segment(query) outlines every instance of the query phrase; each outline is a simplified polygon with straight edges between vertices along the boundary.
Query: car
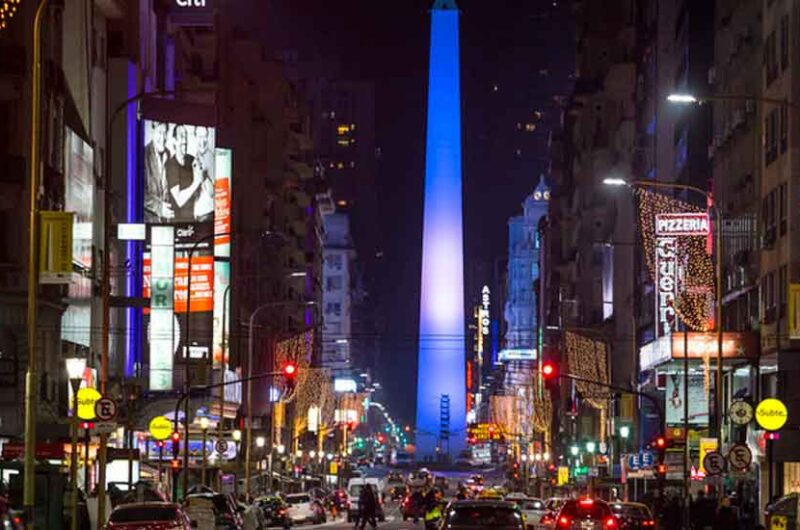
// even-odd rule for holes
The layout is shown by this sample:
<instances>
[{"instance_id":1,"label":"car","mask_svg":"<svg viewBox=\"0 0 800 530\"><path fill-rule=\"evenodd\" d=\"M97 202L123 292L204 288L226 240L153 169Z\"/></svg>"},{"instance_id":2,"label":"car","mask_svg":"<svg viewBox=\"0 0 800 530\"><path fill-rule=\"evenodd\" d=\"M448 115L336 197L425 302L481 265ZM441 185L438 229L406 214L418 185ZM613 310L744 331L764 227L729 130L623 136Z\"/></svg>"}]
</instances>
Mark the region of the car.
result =
<instances>
[{"instance_id":1,"label":"car","mask_svg":"<svg viewBox=\"0 0 800 530\"><path fill-rule=\"evenodd\" d=\"M139 530L145 528L149 530L189 530L198 527L196 522L191 521L179 504L160 502L144 502L127 504L119 506L111 513L108 523L104 526L104 530Z\"/></svg>"},{"instance_id":2,"label":"car","mask_svg":"<svg viewBox=\"0 0 800 530\"><path fill-rule=\"evenodd\" d=\"M611 506L612 511L619 521L620 530L651 530L655 528L655 521L649 507L645 504L632 502L624 502L620 503L612 503Z\"/></svg>"},{"instance_id":3,"label":"car","mask_svg":"<svg viewBox=\"0 0 800 530\"><path fill-rule=\"evenodd\" d=\"M320 516L319 504L314 502L309 493L300 493L296 494L287 494L284 498L288 506L288 512L289 516L294 523L309 522L315 524L323 522Z\"/></svg>"},{"instance_id":4,"label":"car","mask_svg":"<svg viewBox=\"0 0 800 530\"><path fill-rule=\"evenodd\" d=\"M524 530L524 524L522 515L519 509L515 504L500 500L461 500L453 502L448 506L442 528L446 528L449 530L485 528L502 528L506 530Z\"/></svg>"},{"instance_id":5,"label":"car","mask_svg":"<svg viewBox=\"0 0 800 530\"><path fill-rule=\"evenodd\" d=\"M526 497L519 500L514 501L520 508L525 519L526 525L528 527L539 529L540 528L544 528L541 524L541 519L547 512L544 501L540 500L542 499Z\"/></svg>"},{"instance_id":6,"label":"car","mask_svg":"<svg viewBox=\"0 0 800 530\"><path fill-rule=\"evenodd\" d=\"M619 530L619 522L607 502L589 497L583 497L578 499L573 499L566 501L559 511L553 527L557 530Z\"/></svg>"},{"instance_id":7,"label":"car","mask_svg":"<svg viewBox=\"0 0 800 530\"><path fill-rule=\"evenodd\" d=\"M208 516L209 511L213 513L214 521L214 530L241 530L243 527L243 521L236 505L230 496L223 493L203 492L201 493L191 494L187 495L184 501L185 508L190 518L199 522L201 520L195 518L194 514L197 513L205 520ZM202 524L198 527L203 530Z\"/></svg>"},{"instance_id":8,"label":"car","mask_svg":"<svg viewBox=\"0 0 800 530\"><path fill-rule=\"evenodd\" d=\"M551 529L555 527L555 524L558 513L562 506L566 503L567 499L556 497L550 497L545 502L545 512L539 520L539 528L547 529Z\"/></svg>"},{"instance_id":9,"label":"car","mask_svg":"<svg viewBox=\"0 0 800 530\"><path fill-rule=\"evenodd\" d=\"M256 499L254 503L261 511L266 522L267 527L280 527L288 530L292 525L292 520L288 513L289 507L283 499L277 496L267 496Z\"/></svg>"},{"instance_id":10,"label":"car","mask_svg":"<svg viewBox=\"0 0 800 530\"><path fill-rule=\"evenodd\" d=\"M378 511L377 516L379 521L385 521L385 515L383 503L379 491L380 481L377 479L364 478L360 479L350 479L347 492L348 496L348 503L347 522L353 522L358 518L359 512L359 499L362 487L372 487L378 503Z\"/></svg>"},{"instance_id":11,"label":"car","mask_svg":"<svg viewBox=\"0 0 800 530\"><path fill-rule=\"evenodd\" d=\"M791 493L782 497L767 505L765 515L766 527L771 529L776 528L784 528L788 530L796 530L798 522L798 504L800 501L800 494L796 493Z\"/></svg>"}]
</instances>

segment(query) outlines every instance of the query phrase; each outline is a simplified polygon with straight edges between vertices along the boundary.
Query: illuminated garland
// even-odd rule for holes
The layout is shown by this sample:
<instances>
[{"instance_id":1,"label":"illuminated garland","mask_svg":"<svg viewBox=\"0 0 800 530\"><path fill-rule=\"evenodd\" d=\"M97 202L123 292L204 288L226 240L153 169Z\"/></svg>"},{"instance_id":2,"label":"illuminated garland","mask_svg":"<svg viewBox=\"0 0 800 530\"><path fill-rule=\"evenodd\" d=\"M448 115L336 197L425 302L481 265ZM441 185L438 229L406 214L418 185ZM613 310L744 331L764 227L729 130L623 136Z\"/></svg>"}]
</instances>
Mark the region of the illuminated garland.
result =
<instances>
[{"instance_id":1,"label":"illuminated garland","mask_svg":"<svg viewBox=\"0 0 800 530\"><path fill-rule=\"evenodd\" d=\"M677 259L681 269L674 308L679 318L690 330L707 331L713 327L715 274L712 260L707 250L707 239L703 236L678 236L676 245ZM657 214L689 212L705 212L701 208L672 198L665 195L637 188L635 192L639 202L639 222L645 258L651 279L655 282L655 218Z\"/></svg>"},{"instance_id":2,"label":"illuminated garland","mask_svg":"<svg viewBox=\"0 0 800 530\"><path fill-rule=\"evenodd\" d=\"M310 330L277 343L275 349L275 364L274 368L283 366L289 362L295 363L298 369L296 379L295 392L301 387L303 382L309 373L309 369L313 352L314 338L314 330ZM286 396L287 401L292 401L293 395Z\"/></svg>"},{"instance_id":3,"label":"illuminated garland","mask_svg":"<svg viewBox=\"0 0 800 530\"><path fill-rule=\"evenodd\" d=\"M490 421L498 426L502 435L508 439L517 435L520 431L520 418L518 409L517 396L490 396Z\"/></svg>"},{"instance_id":4,"label":"illuminated garland","mask_svg":"<svg viewBox=\"0 0 800 530\"><path fill-rule=\"evenodd\" d=\"M550 391L542 393L537 391L542 385L540 372L534 371L534 392L532 392L533 409L531 418L533 427L536 432L548 434L552 423L553 406Z\"/></svg>"},{"instance_id":5,"label":"illuminated garland","mask_svg":"<svg viewBox=\"0 0 800 530\"><path fill-rule=\"evenodd\" d=\"M567 359L570 374L586 381L575 381L576 390L582 395L585 402L594 408L602 410L608 406L609 389L605 385L609 384L608 362L605 342L596 340L568 331L565 335ZM594 384L587 381L596 381L602 385Z\"/></svg>"},{"instance_id":6,"label":"illuminated garland","mask_svg":"<svg viewBox=\"0 0 800 530\"><path fill-rule=\"evenodd\" d=\"M15 15L17 10L17 6L19 5L21 0L0 0L0 30L5 29L10 21Z\"/></svg>"}]
</instances>

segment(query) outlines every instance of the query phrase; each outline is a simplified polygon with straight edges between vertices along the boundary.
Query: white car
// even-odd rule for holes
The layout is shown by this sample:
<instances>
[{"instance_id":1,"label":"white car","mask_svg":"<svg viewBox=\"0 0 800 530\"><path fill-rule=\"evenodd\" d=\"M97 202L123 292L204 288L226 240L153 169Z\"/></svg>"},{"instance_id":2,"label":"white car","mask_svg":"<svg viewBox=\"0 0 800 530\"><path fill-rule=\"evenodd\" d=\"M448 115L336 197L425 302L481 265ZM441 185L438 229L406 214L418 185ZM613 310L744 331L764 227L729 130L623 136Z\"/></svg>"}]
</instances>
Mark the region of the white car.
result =
<instances>
[{"instance_id":1,"label":"white car","mask_svg":"<svg viewBox=\"0 0 800 530\"><path fill-rule=\"evenodd\" d=\"M526 524L535 528L544 528L546 527L541 525L541 519L547 512L545 504L541 499L535 498L525 498L516 502L522 511Z\"/></svg>"},{"instance_id":2,"label":"white car","mask_svg":"<svg viewBox=\"0 0 800 530\"><path fill-rule=\"evenodd\" d=\"M288 513L293 523L308 522L316 523L319 515L312 502L311 496L305 492L298 494L287 494L284 499L288 505Z\"/></svg>"}]
</instances>

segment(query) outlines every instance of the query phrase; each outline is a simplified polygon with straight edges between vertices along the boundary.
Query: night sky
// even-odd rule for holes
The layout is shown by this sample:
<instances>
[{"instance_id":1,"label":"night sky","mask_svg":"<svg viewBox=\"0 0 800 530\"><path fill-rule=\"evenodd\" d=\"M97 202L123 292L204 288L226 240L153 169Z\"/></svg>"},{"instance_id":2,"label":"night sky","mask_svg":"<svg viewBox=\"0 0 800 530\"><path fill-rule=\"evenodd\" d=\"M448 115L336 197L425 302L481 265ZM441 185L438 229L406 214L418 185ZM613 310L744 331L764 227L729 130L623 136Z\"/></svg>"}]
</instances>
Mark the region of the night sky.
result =
<instances>
[{"instance_id":1,"label":"night sky","mask_svg":"<svg viewBox=\"0 0 800 530\"><path fill-rule=\"evenodd\" d=\"M377 142L381 152L377 177L382 215L379 221L383 242L383 266L374 273L378 293L374 293L387 322L378 377L392 398L388 404L395 415L413 422L421 249L429 15L431 0L368 1L364 0L270 0L268 28L272 45L292 47L308 57L331 64L341 78L375 82ZM507 252L507 218L520 213L523 198L535 188L540 173L548 171L547 137L559 118L553 98L568 93L573 69L573 30L567 3L535 0L457 0L461 11L462 120L463 126L466 301L472 304L484 283L492 283L493 262ZM536 125L533 132L524 131L527 122ZM541 120L535 117L534 111L542 112Z\"/></svg>"}]
</instances>

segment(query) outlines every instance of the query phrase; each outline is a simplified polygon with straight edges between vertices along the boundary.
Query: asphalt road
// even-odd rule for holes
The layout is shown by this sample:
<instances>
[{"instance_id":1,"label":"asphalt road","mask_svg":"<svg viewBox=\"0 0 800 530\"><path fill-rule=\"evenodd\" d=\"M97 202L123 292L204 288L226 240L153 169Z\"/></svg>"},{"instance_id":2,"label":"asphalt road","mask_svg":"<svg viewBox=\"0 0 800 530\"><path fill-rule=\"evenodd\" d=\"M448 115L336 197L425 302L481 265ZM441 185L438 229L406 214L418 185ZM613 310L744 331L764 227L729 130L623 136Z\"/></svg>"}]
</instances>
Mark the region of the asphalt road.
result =
<instances>
[{"instance_id":1,"label":"asphalt road","mask_svg":"<svg viewBox=\"0 0 800 530\"><path fill-rule=\"evenodd\" d=\"M386 521L382 523L378 523L378 530L423 530L424 526L422 522L415 524L411 521L404 522L400 513L398 503L391 503L386 506ZM319 525L306 525L294 526L292 530L354 530L354 524L346 522L345 518L338 518L335 520L330 520L326 523ZM369 525L365 529L370 530Z\"/></svg>"}]
</instances>

